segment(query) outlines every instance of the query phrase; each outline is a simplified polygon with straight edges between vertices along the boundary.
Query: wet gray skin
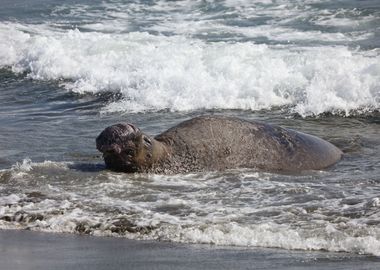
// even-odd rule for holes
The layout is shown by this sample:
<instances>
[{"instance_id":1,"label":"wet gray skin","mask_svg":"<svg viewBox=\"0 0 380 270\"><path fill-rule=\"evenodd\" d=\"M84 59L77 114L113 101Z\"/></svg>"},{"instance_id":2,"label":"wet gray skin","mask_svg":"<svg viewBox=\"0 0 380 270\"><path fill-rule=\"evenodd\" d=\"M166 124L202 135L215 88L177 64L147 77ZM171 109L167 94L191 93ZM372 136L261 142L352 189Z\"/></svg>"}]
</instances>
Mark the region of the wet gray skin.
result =
<instances>
[{"instance_id":1,"label":"wet gray skin","mask_svg":"<svg viewBox=\"0 0 380 270\"><path fill-rule=\"evenodd\" d=\"M185 121L153 138L143 133L133 125L128 123L114 125L106 128L96 139L97 149L102 152L106 167L114 171L129 172L149 172L166 174L222 170L237 168L255 168L267 171L278 171L293 172L322 169L332 165L341 159L343 152L330 143L318 137L272 125L229 117L213 116L202 116Z\"/></svg>"}]
</instances>

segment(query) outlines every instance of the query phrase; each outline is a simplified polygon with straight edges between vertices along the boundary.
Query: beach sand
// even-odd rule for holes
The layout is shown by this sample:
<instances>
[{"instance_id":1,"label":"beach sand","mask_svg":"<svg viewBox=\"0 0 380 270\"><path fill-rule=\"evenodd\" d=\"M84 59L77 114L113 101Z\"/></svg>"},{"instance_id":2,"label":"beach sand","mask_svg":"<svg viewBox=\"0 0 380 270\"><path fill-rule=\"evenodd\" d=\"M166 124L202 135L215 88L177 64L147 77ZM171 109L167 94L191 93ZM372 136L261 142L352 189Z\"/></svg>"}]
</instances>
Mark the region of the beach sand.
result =
<instances>
[{"instance_id":1,"label":"beach sand","mask_svg":"<svg viewBox=\"0 0 380 270\"><path fill-rule=\"evenodd\" d=\"M110 270L115 269L219 269L345 269L380 269L380 258L376 257L343 253L319 252L290 251L278 249L251 249L202 245L179 244L166 242L138 241L119 238L83 236L79 235L44 233L38 232L11 230L0 230L0 270L38 269L42 270L47 269L51 270L70 269L106 269Z\"/></svg>"}]
</instances>

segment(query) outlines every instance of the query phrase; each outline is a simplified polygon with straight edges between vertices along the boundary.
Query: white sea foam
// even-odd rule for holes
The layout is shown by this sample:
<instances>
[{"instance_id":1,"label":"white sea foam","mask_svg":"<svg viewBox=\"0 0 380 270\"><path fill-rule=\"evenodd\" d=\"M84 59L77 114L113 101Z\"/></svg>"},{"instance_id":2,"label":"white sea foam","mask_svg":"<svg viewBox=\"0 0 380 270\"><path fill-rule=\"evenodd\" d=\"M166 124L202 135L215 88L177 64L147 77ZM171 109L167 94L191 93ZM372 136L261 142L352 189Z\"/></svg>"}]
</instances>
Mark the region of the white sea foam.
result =
<instances>
[{"instance_id":1,"label":"white sea foam","mask_svg":"<svg viewBox=\"0 0 380 270\"><path fill-rule=\"evenodd\" d=\"M334 229L334 225L328 225L324 230L319 232L320 234L309 235L301 229L296 229L292 228L288 225L282 225L271 223L243 227L237 224L234 223L226 225L214 225L202 227L188 228L184 228L180 231L174 232L170 231L166 232L170 238L177 237L176 240L181 242L202 243L221 245L232 245L250 247L265 247L306 250L316 250L339 251L350 252L380 256L380 241L377 239L379 231L369 235L356 237L356 236L343 233L338 230Z\"/></svg>"},{"instance_id":2,"label":"white sea foam","mask_svg":"<svg viewBox=\"0 0 380 270\"><path fill-rule=\"evenodd\" d=\"M32 162L32 160L28 158L22 160L22 162L18 162L14 165L12 166L11 171L11 172L18 173L25 173L29 172L33 169L40 168L52 168L67 169L67 166L71 163L69 162L55 162L48 160L47 160L43 162Z\"/></svg>"},{"instance_id":3,"label":"white sea foam","mask_svg":"<svg viewBox=\"0 0 380 270\"><path fill-rule=\"evenodd\" d=\"M246 109L255 110L287 105L293 106L295 112L305 115L342 111L348 114L352 110L370 110L379 108L380 96L380 56L367 57L364 53L352 51L345 47L318 47L306 49L298 49L289 47L260 45L249 43L219 43L209 44L201 41L178 36L171 37L155 36L146 33L108 34L91 32L83 33L77 30L63 31L54 31L43 25L38 31L38 26L29 26L10 23L0 23L1 48L0 53L0 66L11 66L15 72L27 72L29 77L38 80L68 80L64 84L67 89L80 93L97 93L107 91L120 92L124 98L120 101L112 103L104 108L103 112L127 111L132 112L167 109L176 111L213 108L224 109Z\"/></svg>"},{"instance_id":4,"label":"white sea foam","mask_svg":"<svg viewBox=\"0 0 380 270\"><path fill-rule=\"evenodd\" d=\"M208 244L227 246L280 248L292 250L321 250L339 252L347 252L380 256L379 230L373 227L369 228L352 224L347 229L336 228L340 225L328 224L320 229L312 229L306 230L293 227L288 224L281 225L271 222L254 225L242 225L235 222L228 222L224 219L214 219L202 224L194 223L194 219L200 218L193 214L184 219L178 216L167 214L143 212L140 210L139 214L143 216L135 224L141 228L155 228L144 231L126 232L121 234L115 233L115 223L126 216L110 216L105 213L97 212L96 214L76 207L71 203L65 203L61 205L57 202L52 200L46 200L39 203L10 207L0 207L0 228L7 229L11 228L18 229L27 228L31 230L55 232L76 233L84 231L93 235L102 236L121 236L133 239L163 240L187 243ZM167 203L172 206L183 205L182 201L171 200ZM6 202L15 204L21 199L16 196L12 195L12 200ZM12 223L4 221L4 216L9 216L15 219ZM43 214L43 219L32 218L38 213ZM135 206L134 211L138 210Z\"/></svg>"},{"instance_id":5,"label":"white sea foam","mask_svg":"<svg viewBox=\"0 0 380 270\"><path fill-rule=\"evenodd\" d=\"M358 194L357 181L349 182L320 183L312 176L300 176L295 181L293 176L283 176L277 182L275 174L256 172L247 170L218 173L165 176L155 175L134 175L106 172L99 172L91 174L69 169L66 163L48 161L40 163L25 160L22 164L0 172L4 190L12 190L15 185L19 186L15 193L0 193L0 228L26 229L54 232L83 233L94 235L120 236L135 239L156 239L188 243L199 243L232 246L257 247L270 247L290 249L340 251L380 256L380 229L372 223L379 218L379 198L374 190L361 185L361 195L340 197L340 192ZM7 174L7 181L2 174Z\"/></svg>"},{"instance_id":6,"label":"white sea foam","mask_svg":"<svg viewBox=\"0 0 380 270\"><path fill-rule=\"evenodd\" d=\"M329 33L318 30L302 31L290 28L279 26L274 27L271 25L266 25L251 27L242 27L230 26L213 22L205 21L181 21L167 22L150 27L149 29L154 31L175 33L179 35L195 35L197 34L206 36L208 32L218 32L235 36L239 39L243 37L250 38L265 38L271 41L279 41L291 43L300 41L317 43L324 42L349 42L367 39L372 36L372 34L363 32L355 32L348 35L340 32L334 33Z\"/></svg>"}]
</instances>

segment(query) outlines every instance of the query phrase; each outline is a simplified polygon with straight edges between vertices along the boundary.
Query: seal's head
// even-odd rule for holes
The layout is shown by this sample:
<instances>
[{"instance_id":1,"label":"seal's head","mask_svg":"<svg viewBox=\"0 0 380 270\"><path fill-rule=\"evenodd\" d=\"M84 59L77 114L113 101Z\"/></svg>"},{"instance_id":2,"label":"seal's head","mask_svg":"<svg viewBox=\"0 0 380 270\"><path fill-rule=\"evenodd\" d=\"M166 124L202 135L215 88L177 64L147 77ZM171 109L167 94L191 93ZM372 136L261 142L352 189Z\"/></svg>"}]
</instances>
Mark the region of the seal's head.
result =
<instances>
[{"instance_id":1,"label":"seal's head","mask_svg":"<svg viewBox=\"0 0 380 270\"><path fill-rule=\"evenodd\" d=\"M108 127L100 133L100 134L96 139L96 146L99 151L103 153L103 157L107 168L115 171L130 172L138 172L147 167L151 166L154 161L153 154L153 139L143 133L133 125L128 123L121 123Z\"/></svg>"}]
</instances>

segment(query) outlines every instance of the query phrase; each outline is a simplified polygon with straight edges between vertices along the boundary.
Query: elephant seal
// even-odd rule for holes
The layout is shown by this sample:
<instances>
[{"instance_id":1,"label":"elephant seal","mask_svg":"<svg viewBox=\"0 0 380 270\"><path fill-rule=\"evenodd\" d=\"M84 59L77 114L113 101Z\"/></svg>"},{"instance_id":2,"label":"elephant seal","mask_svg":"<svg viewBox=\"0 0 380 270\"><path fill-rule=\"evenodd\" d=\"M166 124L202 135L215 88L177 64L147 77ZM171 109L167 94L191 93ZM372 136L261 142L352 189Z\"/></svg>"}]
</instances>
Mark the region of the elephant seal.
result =
<instances>
[{"instance_id":1,"label":"elephant seal","mask_svg":"<svg viewBox=\"0 0 380 270\"><path fill-rule=\"evenodd\" d=\"M257 122L253 122L231 117L215 116L201 116L183 122L153 138L145 134L132 124L128 123L117 124L106 128L96 139L96 147L102 153L107 169L123 172L142 172L167 174L222 170L237 168L256 168L260 170L296 172L306 170L315 170L325 168L337 162L342 156L341 150L323 139L303 133L273 125Z\"/></svg>"}]
</instances>

